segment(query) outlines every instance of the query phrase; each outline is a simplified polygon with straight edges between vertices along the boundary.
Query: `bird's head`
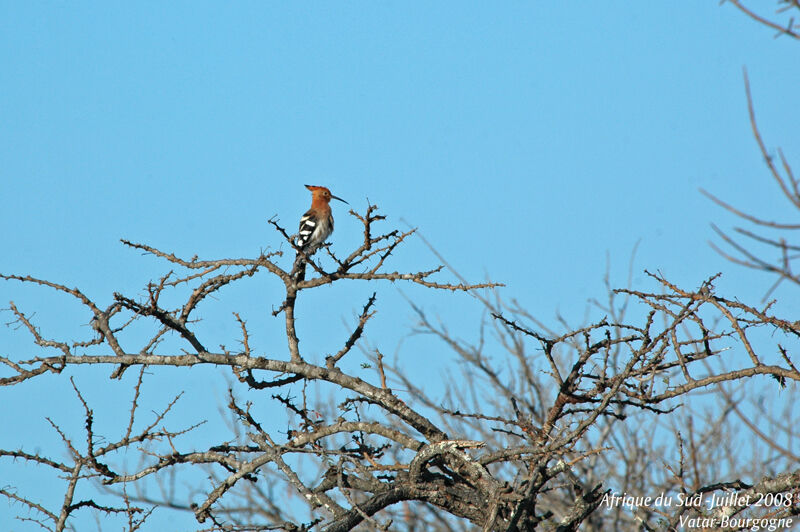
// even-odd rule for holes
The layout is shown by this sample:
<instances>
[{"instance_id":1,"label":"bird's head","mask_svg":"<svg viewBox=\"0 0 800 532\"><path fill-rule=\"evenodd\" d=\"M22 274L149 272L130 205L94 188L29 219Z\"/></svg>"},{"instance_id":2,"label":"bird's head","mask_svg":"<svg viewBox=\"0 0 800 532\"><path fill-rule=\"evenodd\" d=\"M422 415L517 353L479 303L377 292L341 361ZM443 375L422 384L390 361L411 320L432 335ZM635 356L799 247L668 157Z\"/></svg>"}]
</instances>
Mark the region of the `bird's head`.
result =
<instances>
[{"instance_id":1,"label":"bird's head","mask_svg":"<svg viewBox=\"0 0 800 532\"><path fill-rule=\"evenodd\" d=\"M320 186L309 185L305 185L307 189L311 191L312 195L312 201L319 200L329 203L331 199L334 199L347 203L349 203L344 200L332 194L328 188Z\"/></svg>"}]
</instances>

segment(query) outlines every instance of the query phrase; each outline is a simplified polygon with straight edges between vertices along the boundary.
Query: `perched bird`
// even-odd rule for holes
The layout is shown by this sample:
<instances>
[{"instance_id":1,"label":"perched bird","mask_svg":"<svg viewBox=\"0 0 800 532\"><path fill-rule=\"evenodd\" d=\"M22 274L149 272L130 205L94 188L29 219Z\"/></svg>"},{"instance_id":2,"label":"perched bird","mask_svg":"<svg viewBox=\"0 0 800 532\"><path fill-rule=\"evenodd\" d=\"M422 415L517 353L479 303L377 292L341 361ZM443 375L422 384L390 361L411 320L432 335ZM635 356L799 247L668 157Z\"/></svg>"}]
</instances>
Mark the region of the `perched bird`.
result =
<instances>
[{"instance_id":1,"label":"perched bird","mask_svg":"<svg viewBox=\"0 0 800 532\"><path fill-rule=\"evenodd\" d=\"M308 258L323 244L333 231L334 227L334 222L329 204L332 198L347 203L346 201L332 194L329 189L320 186L304 185L312 192L312 203L310 208L300 219L299 231L294 244L304 253L298 252L295 261L292 272L297 282L303 281L305 273L306 261L303 254Z\"/></svg>"}]
</instances>

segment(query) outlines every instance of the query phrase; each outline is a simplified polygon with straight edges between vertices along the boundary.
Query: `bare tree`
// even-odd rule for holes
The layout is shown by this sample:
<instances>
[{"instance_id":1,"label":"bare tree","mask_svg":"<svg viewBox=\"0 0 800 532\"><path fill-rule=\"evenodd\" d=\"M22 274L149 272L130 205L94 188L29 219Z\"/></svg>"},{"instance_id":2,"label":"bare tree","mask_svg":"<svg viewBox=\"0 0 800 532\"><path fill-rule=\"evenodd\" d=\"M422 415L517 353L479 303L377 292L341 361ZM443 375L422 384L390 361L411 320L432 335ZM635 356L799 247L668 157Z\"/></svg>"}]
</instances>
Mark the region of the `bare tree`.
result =
<instances>
[{"instance_id":1,"label":"bare tree","mask_svg":"<svg viewBox=\"0 0 800 532\"><path fill-rule=\"evenodd\" d=\"M170 269L136 298L115 293L109 305L100 305L76 288L27 276L3 275L3 279L41 285L78 299L92 323L92 337L74 341L50 338L12 301L11 311L36 344L56 353L25 360L1 356L6 371L0 382L7 387L83 365L118 366L114 378L130 367L139 369L125 432L112 441L95 438L92 407L74 387L84 407L83 443L54 424L69 451L69 461L26 450L1 450L0 455L44 466L69 480L60 508L46 508L31 495L4 488L0 493L32 509L35 520L46 529L65 530L73 514L91 509L106 516L118 514L132 531L137 529L160 506L190 510L205 530L350 530L360 525L366 529L451 530L474 528L493 530L656 528L707 515L699 507L672 508L615 498L607 484L622 486L622 492L689 498L734 489L739 493L772 498L768 509L733 502L713 508L718 518L787 519L799 510L793 495L800 486L800 472L786 466L767 479L749 483L738 478L735 461L722 468L709 467L727 452L721 442L728 417L740 411L732 398L726 414L695 429L697 417L678 407L701 392L767 375L775 381L775 390L800 377L785 343L796 341L800 326L771 313L771 305L755 306L715 293L713 276L694 289L682 289L658 274L650 274L657 291L611 290L604 319L581 327L552 331L523 309L502 300L496 284L442 283L432 279L442 268L408 273L384 271L391 256L414 231L375 234L374 225L382 219L372 205L362 214L351 212L364 226L363 242L344 259L328 253L336 267L330 271L311 261L316 274L300 283L277 264L278 252L251 259L187 260L143 244L124 243L164 260ZM488 312L476 345L459 341L417 307L419 330L436 336L461 359L462 379L450 383L443 402L415 385L413 374L385 362L381 352L371 352L375 383L341 369L341 363L359 343L377 304L375 293L365 303L350 336L321 366L309 362L301 349L294 314L304 292L331 284L360 281L409 281L436 290L474 291ZM170 430L163 427L174 401L142 427L138 407L145 374L162 366L185 368L202 365L228 368L234 379L227 407L238 438L193 448L192 425ZM202 327L192 321L193 313L211 296L222 297L221 288L264 271L282 281L286 297L272 313L285 319L286 356L271 357L252 351L246 322L238 315L241 349L213 351L204 346ZM184 465L201 468L211 481L195 505L187 494L145 489L147 479L180 475ZM254 389L261 401L275 401L285 408L294 428L281 435L269 429L250 404L239 399ZM659 435L675 433L676 464L660 453ZM189 353L161 352L161 341L170 333L178 335ZM486 352L487 328L506 354L500 358ZM98 497L77 499L76 487L97 482ZM138 336L128 332L136 324L148 324L151 332L133 348L129 347ZM120 463L120 451L141 453L140 463L132 468ZM169 308L161 304L183 289L182 304ZM750 337L766 329L772 342L756 344ZM295 503L283 503L274 493L293 493ZM391 387L400 386L409 397L403 401ZM291 244L291 237L273 220L276 230ZM635 302L647 312L630 312Z\"/></svg>"}]
</instances>

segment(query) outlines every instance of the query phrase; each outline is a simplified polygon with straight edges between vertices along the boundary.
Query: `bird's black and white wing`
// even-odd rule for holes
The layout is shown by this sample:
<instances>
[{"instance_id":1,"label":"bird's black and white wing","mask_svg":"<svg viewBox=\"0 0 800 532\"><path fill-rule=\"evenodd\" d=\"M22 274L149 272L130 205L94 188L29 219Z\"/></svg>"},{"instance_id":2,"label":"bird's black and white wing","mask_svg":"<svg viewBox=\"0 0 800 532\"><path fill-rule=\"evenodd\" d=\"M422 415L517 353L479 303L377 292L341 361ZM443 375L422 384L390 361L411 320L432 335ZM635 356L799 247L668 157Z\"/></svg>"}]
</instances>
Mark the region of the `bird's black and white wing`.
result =
<instances>
[{"instance_id":1,"label":"bird's black and white wing","mask_svg":"<svg viewBox=\"0 0 800 532\"><path fill-rule=\"evenodd\" d=\"M298 234L295 243L298 248L305 250L313 240L312 237L317 229L318 222L312 211L308 211L300 220L300 224Z\"/></svg>"}]
</instances>

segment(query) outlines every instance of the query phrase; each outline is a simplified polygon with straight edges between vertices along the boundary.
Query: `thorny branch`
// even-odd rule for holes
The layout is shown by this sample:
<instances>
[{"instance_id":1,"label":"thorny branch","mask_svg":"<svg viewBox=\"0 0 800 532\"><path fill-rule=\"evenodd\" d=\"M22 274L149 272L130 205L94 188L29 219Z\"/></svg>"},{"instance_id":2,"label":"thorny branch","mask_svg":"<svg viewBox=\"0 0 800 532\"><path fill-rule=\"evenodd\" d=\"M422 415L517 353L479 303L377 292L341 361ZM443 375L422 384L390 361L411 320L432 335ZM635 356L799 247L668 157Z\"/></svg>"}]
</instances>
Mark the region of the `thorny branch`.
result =
<instances>
[{"instance_id":1,"label":"thorny branch","mask_svg":"<svg viewBox=\"0 0 800 532\"><path fill-rule=\"evenodd\" d=\"M800 15L800 2L797 0L780 0L777 2L778 8L776 12L781 15L788 13L788 18L785 23L781 24L765 16L761 15L749 8L740 0L722 0L722 3L729 2L746 15L753 20L776 31L775 38L784 35L800 40L800 27L795 22L795 17L791 14Z\"/></svg>"}]
</instances>

